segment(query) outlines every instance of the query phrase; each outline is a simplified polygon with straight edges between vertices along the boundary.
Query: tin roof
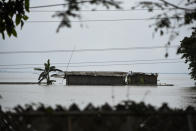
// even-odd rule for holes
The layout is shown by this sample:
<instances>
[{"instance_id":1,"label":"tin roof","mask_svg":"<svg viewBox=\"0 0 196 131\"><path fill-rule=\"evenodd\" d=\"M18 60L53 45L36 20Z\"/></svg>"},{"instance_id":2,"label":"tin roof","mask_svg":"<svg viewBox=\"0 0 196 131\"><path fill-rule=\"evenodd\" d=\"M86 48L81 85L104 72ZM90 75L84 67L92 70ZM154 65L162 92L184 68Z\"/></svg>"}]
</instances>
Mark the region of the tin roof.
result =
<instances>
[{"instance_id":1,"label":"tin roof","mask_svg":"<svg viewBox=\"0 0 196 131\"><path fill-rule=\"evenodd\" d=\"M66 71L62 74L56 74L52 76L60 78L65 78L67 76L72 76L70 75L75 76L120 76L125 77L129 75L129 76L142 75L154 75L158 76L158 74L156 73L150 73L134 72L127 72L111 71Z\"/></svg>"},{"instance_id":2,"label":"tin roof","mask_svg":"<svg viewBox=\"0 0 196 131\"><path fill-rule=\"evenodd\" d=\"M121 72L107 71L67 71L69 72L64 72L66 77L66 75L74 75L89 76L126 76L127 74L127 72Z\"/></svg>"}]
</instances>

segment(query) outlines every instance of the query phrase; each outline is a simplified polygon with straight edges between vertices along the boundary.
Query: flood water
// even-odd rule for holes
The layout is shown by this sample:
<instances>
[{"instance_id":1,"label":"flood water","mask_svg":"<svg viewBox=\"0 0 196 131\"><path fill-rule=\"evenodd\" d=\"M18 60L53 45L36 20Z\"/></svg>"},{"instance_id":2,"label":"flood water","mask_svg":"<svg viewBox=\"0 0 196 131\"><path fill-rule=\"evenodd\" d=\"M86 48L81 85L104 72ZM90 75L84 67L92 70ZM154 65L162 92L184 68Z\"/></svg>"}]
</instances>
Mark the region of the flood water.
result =
<instances>
[{"instance_id":1,"label":"flood water","mask_svg":"<svg viewBox=\"0 0 196 131\"><path fill-rule=\"evenodd\" d=\"M174 86L68 86L62 85L62 80L53 85L49 86L39 85L0 85L0 93L1 97L0 100L0 104L5 110L10 109L19 104L22 105L34 103L39 104L37 103L42 103L46 105L52 106L54 107L59 104L63 106L67 107L73 103L77 103L80 107L80 108L84 108L88 103L92 103L97 106L101 105L107 102L112 105L114 105L125 100L132 100L138 102L144 101L147 104L151 104L157 107L161 106L165 101L170 107L175 108L185 108L190 105L196 108L196 87L194 87L194 81L192 81L188 75L163 75L158 78L162 83L174 84ZM22 79L27 79L27 76L22 78L14 81L18 81ZM5 81L5 79L1 78L0 81Z\"/></svg>"}]
</instances>

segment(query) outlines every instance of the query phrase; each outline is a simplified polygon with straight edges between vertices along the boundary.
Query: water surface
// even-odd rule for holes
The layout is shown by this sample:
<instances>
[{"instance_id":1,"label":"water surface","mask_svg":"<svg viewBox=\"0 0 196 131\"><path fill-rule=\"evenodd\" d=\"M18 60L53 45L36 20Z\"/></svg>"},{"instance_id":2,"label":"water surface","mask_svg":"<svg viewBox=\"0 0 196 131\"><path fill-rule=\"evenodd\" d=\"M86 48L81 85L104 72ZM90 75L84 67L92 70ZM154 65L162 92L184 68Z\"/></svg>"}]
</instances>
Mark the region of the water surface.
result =
<instances>
[{"instance_id":1,"label":"water surface","mask_svg":"<svg viewBox=\"0 0 196 131\"><path fill-rule=\"evenodd\" d=\"M0 85L0 94L2 97L0 100L0 105L5 109L9 109L19 104L22 105L33 103L41 103L52 106L59 104L67 107L73 103L77 103L82 109L90 102L97 106L101 105L107 102L112 105L114 105L122 101L127 100L132 100L138 102L144 101L145 103L154 105L158 107L163 103L168 103L170 107L175 108L185 108L190 105L196 107L196 89L193 82L189 77L185 76L168 76L164 75L159 78L162 83L176 84L173 86L68 86L62 85L61 81L60 81L54 85L49 86L39 85Z\"/></svg>"}]
</instances>

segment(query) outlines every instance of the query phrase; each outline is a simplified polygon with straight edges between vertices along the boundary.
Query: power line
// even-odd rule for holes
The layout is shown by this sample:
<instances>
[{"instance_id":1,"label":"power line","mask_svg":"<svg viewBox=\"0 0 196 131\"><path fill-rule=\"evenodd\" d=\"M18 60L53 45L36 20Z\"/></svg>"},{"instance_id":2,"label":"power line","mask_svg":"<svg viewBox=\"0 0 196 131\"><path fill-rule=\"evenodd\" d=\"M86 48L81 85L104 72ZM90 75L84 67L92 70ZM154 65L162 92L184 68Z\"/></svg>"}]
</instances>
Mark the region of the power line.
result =
<instances>
[{"instance_id":1,"label":"power line","mask_svg":"<svg viewBox=\"0 0 196 131\"><path fill-rule=\"evenodd\" d=\"M84 67L99 66L112 66L127 65L137 65L152 64L161 64L176 63L181 63L184 61L175 61L171 62L158 62L144 63L135 63L121 64L104 64L100 65L102 64L96 65L98 64L86 65L80 65L68 66L71 67ZM0 68L0 70L5 69L3 70L7 69L5 70L12 69L10 70L21 69L32 69L36 67L24 67L14 68L10 68L4 67L6 68ZM64 66L57 66L58 68L62 67L66 67Z\"/></svg>"},{"instance_id":2,"label":"power line","mask_svg":"<svg viewBox=\"0 0 196 131\"><path fill-rule=\"evenodd\" d=\"M29 7L30 9L37 8L41 8L52 7L59 6L68 5L64 3L65 4L57 4L45 5L35 6Z\"/></svg>"},{"instance_id":3,"label":"power line","mask_svg":"<svg viewBox=\"0 0 196 131\"><path fill-rule=\"evenodd\" d=\"M87 62L89 61L84 62L86 61L82 62L75 62L69 63L71 65L80 64L93 64L97 63L95 64L102 63L120 63L135 62L141 62L156 61L165 61L180 60L178 59L175 58L171 59L152 59L138 60L131 60L117 61L93 61ZM1 67L4 66L39 66L44 64L3 64L5 65L0 65ZM53 65L64 65L68 64L68 63L50 63Z\"/></svg>"},{"instance_id":4,"label":"power line","mask_svg":"<svg viewBox=\"0 0 196 131\"><path fill-rule=\"evenodd\" d=\"M60 20L56 21L58 20L53 21L49 20L36 20L26 21L29 23L49 23L64 22L71 22L75 23L80 22L113 22L117 21L115 22L122 21L141 21L148 20L163 19L180 19L185 17L165 17L163 18L137 18L133 19L135 18L129 19L130 18L124 19L94 19L84 20L70 21L58 21Z\"/></svg>"},{"instance_id":5,"label":"power line","mask_svg":"<svg viewBox=\"0 0 196 131\"><path fill-rule=\"evenodd\" d=\"M30 73L39 75L39 73L38 72L30 71L12 71L4 70L0 70L0 73ZM188 74L190 73L184 72L156 72L159 74L163 74L170 75L174 74L177 75ZM146 73L147 73L147 72L146 71Z\"/></svg>"},{"instance_id":6,"label":"power line","mask_svg":"<svg viewBox=\"0 0 196 131\"><path fill-rule=\"evenodd\" d=\"M59 4L55 4L45 5L33 6L29 7L30 9L37 8L45 8L50 7L63 6L68 5L68 3L63 3Z\"/></svg>"},{"instance_id":7,"label":"power line","mask_svg":"<svg viewBox=\"0 0 196 131\"><path fill-rule=\"evenodd\" d=\"M110 48L94 49L78 49L73 52L91 52L106 51L116 51L131 50L149 50L154 49L169 48L177 48L178 46L179 45L174 45L172 46L167 47L165 46L151 46L135 47L119 48ZM74 50L43 50L39 51L1 51L0 54L28 54L43 53L60 53L71 52Z\"/></svg>"},{"instance_id":8,"label":"power line","mask_svg":"<svg viewBox=\"0 0 196 131\"><path fill-rule=\"evenodd\" d=\"M64 3L57 4L43 5L34 6L28 7L31 9L42 8L55 7L59 6L74 5L87 3L91 3L94 1L90 1L86 0L88 1L81 1L73 3L72 2ZM145 8L140 9L134 8L128 10L180 10L184 9L188 11L195 11L194 7L193 9L179 8L174 7L172 8L163 8L149 9L143 9ZM123 11L123 9L115 9L117 10L110 10L112 11ZM80 11L97 11L95 10L77 10ZM107 11L107 10L97 10L100 11ZM109 11L110 11L109 9L108 12Z\"/></svg>"},{"instance_id":9,"label":"power line","mask_svg":"<svg viewBox=\"0 0 196 131\"><path fill-rule=\"evenodd\" d=\"M81 2L69 3L65 3L55 4L45 5L33 6L29 7L30 9L37 8L45 8L50 7L63 6L73 4L71 5L80 4L91 2L93 1L79 1Z\"/></svg>"},{"instance_id":10,"label":"power line","mask_svg":"<svg viewBox=\"0 0 196 131\"><path fill-rule=\"evenodd\" d=\"M73 5L78 4L89 3L93 1L79 1L81 2L71 3L63 3L57 4L43 5L33 6L29 7L30 9L41 8L55 7L60 6L70 5L73 4ZM169 9L169 10L173 9L178 10L178 8L163 8L161 9L152 9L155 10L162 10ZM129 9L132 10L150 10L148 9ZM123 9L119 9L117 10L121 10Z\"/></svg>"},{"instance_id":11,"label":"power line","mask_svg":"<svg viewBox=\"0 0 196 131\"><path fill-rule=\"evenodd\" d=\"M97 9L93 9L91 10L79 10L79 12L123 12L138 11L143 11L144 10L145 11L150 9L111 9L103 10ZM40 13L43 12L65 12L65 10L32 10L29 12L36 12L34 13L38 12ZM164 8L167 9L175 9L173 8ZM152 9L155 10L163 10L161 9Z\"/></svg>"},{"instance_id":12,"label":"power line","mask_svg":"<svg viewBox=\"0 0 196 131\"><path fill-rule=\"evenodd\" d=\"M38 72L32 71L14 71L4 70L0 70L0 73L26 73L39 74Z\"/></svg>"},{"instance_id":13,"label":"power line","mask_svg":"<svg viewBox=\"0 0 196 131\"><path fill-rule=\"evenodd\" d=\"M69 66L72 67L85 67L98 66L111 66L124 65L137 65L150 64L160 64L173 63L181 63L184 61L176 61L174 62L158 62L144 63L136 63L122 64L111 64L97 65L82 65L76 66L78 65L74 66Z\"/></svg>"}]
</instances>

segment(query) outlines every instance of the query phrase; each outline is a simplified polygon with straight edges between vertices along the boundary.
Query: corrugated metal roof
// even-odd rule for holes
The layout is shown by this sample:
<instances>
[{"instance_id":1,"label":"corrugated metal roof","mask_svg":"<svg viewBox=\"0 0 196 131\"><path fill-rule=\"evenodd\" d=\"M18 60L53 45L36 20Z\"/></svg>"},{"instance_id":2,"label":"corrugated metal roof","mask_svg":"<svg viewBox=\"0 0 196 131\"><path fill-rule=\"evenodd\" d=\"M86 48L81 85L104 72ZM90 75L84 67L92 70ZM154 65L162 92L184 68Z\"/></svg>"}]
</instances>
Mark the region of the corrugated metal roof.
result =
<instances>
[{"instance_id":1,"label":"corrugated metal roof","mask_svg":"<svg viewBox=\"0 0 196 131\"><path fill-rule=\"evenodd\" d=\"M73 75L77 76L75 75L82 76L119 76L126 77L127 75L131 76L140 75L154 75L158 76L158 74L156 73L151 73L135 72L127 72L111 71L69 71L65 72L62 74L58 74L54 76L60 78L65 78L67 76Z\"/></svg>"},{"instance_id":2,"label":"corrugated metal roof","mask_svg":"<svg viewBox=\"0 0 196 131\"><path fill-rule=\"evenodd\" d=\"M121 72L107 71L71 71L67 72L64 72L66 77L66 75L79 75L86 76L84 75L89 76L126 76L127 74L127 72Z\"/></svg>"}]
</instances>

